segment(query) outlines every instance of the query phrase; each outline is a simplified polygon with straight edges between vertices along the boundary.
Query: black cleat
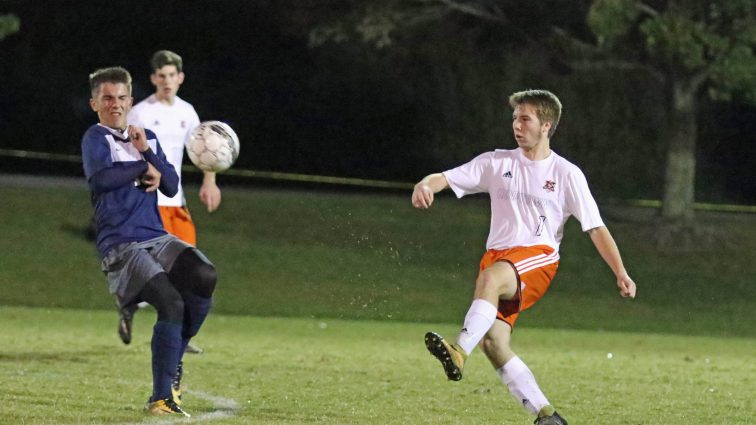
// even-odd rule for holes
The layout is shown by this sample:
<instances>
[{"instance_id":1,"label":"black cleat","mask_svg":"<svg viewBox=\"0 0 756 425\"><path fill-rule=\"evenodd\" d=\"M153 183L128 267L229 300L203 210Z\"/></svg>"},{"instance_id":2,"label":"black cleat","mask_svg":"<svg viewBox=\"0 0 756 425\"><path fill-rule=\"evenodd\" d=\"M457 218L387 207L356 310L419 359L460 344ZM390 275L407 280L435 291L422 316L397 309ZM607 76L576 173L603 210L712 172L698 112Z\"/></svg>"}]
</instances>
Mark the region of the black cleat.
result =
<instances>
[{"instance_id":1,"label":"black cleat","mask_svg":"<svg viewBox=\"0 0 756 425\"><path fill-rule=\"evenodd\" d=\"M123 343L127 345L130 344L132 337L132 323L134 314L138 308L138 304L131 304L124 307L119 308L119 319L118 332L119 336Z\"/></svg>"},{"instance_id":2,"label":"black cleat","mask_svg":"<svg viewBox=\"0 0 756 425\"><path fill-rule=\"evenodd\" d=\"M449 380L458 381L462 379L462 372L467 356L461 348L455 345L451 345L446 342L442 336L433 332L428 332L425 336L425 344L429 352L440 361Z\"/></svg>"},{"instance_id":3,"label":"black cleat","mask_svg":"<svg viewBox=\"0 0 756 425\"><path fill-rule=\"evenodd\" d=\"M563 418L556 412L551 415L537 418L534 422L535 425L568 425L567 421Z\"/></svg>"}]
</instances>

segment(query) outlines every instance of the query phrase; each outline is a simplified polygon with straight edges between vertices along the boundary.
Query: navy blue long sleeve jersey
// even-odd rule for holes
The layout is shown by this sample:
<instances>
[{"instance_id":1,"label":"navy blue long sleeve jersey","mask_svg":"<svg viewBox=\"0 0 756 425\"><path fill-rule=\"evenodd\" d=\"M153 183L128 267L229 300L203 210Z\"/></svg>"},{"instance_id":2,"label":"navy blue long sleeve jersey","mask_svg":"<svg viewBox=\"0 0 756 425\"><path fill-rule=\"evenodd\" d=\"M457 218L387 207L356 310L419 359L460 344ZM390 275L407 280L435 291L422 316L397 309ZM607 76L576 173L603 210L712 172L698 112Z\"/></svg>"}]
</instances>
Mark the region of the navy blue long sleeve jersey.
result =
<instances>
[{"instance_id":1,"label":"navy blue long sleeve jersey","mask_svg":"<svg viewBox=\"0 0 756 425\"><path fill-rule=\"evenodd\" d=\"M168 161L153 131L144 129L150 149L145 152L139 152L130 141L126 132L122 133L97 123L88 129L82 139L82 153L84 172L90 189L95 210L95 222L97 230L97 247L103 258L114 245L130 242L140 242L166 234L157 206L157 192L145 192L138 179L148 170L147 161L161 173L159 189L162 193L170 197L178 192L179 178L174 168Z\"/></svg>"}]
</instances>

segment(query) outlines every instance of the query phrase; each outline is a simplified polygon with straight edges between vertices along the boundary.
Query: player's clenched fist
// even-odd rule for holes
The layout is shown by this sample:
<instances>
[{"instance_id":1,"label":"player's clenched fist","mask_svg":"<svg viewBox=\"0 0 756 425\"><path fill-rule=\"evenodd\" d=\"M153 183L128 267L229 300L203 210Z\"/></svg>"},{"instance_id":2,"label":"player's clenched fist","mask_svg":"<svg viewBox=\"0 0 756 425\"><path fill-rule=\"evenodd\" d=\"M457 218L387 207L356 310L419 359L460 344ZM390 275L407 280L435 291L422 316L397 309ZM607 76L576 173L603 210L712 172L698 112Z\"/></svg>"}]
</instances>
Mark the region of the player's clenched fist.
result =
<instances>
[{"instance_id":1,"label":"player's clenched fist","mask_svg":"<svg viewBox=\"0 0 756 425\"><path fill-rule=\"evenodd\" d=\"M145 132L143 128L131 125L128 125L128 134L131 141L135 148L141 152L145 152L149 149L149 145L147 141Z\"/></svg>"},{"instance_id":2,"label":"player's clenched fist","mask_svg":"<svg viewBox=\"0 0 756 425\"><path fill-rule=\"evenodd\" d=\"M430 207L433 202L434 198L434 191L426 184L419 183L415 185L412 197L412 203L414 207L424 209Z\"/></svg>"},{"instance_id":3,"label":"player's clenched fist","mask_svg":"<svg viewBox=\"0 0 756 425\"><path fill-rule=\"evenodd\" d=\"M635 298L637 289L635 282L626 274L618 276L617 281L617 285L619 288L621 297L626 298Z\"/></svg>"},{"instance_id":4,"label":"player's clenched fist","mask_svg":"<svg viewBox=\"0 0 756 425\"><path fill-rule=\"evenodd\" d=\"M414 190L412 196L412 203L415 208L426 209L432 205L436 193L448 187L448 182L442 173L430 174L424 178L414 186Z\"/></svg>"}]
</instances>

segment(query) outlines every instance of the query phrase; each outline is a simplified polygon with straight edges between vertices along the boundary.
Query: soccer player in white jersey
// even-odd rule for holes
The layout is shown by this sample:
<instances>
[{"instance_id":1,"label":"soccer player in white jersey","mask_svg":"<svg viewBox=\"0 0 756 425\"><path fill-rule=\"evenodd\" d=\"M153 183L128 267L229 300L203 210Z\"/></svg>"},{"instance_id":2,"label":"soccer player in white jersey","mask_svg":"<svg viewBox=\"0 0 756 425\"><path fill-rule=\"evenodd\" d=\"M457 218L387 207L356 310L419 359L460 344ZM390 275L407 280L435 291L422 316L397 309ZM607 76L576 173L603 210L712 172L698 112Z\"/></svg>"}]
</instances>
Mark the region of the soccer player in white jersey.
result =
<instances>
[{"instance_id":1,"label":"soccer player in white jersey","mask_svg":"<svg viewBox=\"0 0 756 425\"><path fill-rule=\"evenodd\" d=\"M178 96L179 89L185 78L182 58L176 53L166 50L160 50L153 55L150 62L152 70L150 80L156 89L155 93L134 106L128 116L128 123L151 129L160 139L169 161L180 174L186 142L190 133L201 121L192 105ZM159 196L158 203L166 230L188 243L196 246L196 234L195 227L188 212L183 188L180 187L178 195L171 197ZM209 212L215 211L221 203L221 193L216 183L216 176L214 172L204 172L203 181L199 193L200 200L206 205Z\"/></svg>"},{"instance_id":2,"label":"soccer player in white jersey","mask_svg":"<svg viewBox=\"0 0 756 425\"><path fill-rule=\"evenodd\" d=\"M168 160L174 167L180 178L185 145L190 133L201 121L192 105L178 96L179 89L184 80L183 63L181 56L169 50L161 50L154 53L150 61L152 72L149 78L156 89L154 94L143 100L133 107L127 117L129 124L152 130L158 137ZM158 206L163 225L167 232L196 247L196 230L187 206L183 186L179 184L178 193L171 197L158 193ZM212 172L204 172L203 181L199 193L200 200L206 205L209 212L215 211L221 203L221 192L216 183L216 174ZM120 310L119 335L125 344L130 343L133 316L138 306L128 306ZM188 352L202 352L200 348L190 344L187 348Z\"/></svg>"},{"instance_id":3,"label":"soccer player in white jersey","mask_svg":"<svg viewBox=\"0 0 756 425\"><path fill-rule=\"evenodd\" d=\"M520 312L530 307L545 294L556 272L559 260L559 247L565 222L571 216L576 217L602 257L614 273L621 297L635 298L636 285L625 269L616 243L601 219L597 205L590 192L584 175L579 168L551 150L550 142L561 116L562 104L553 93L543 90L528 90L512 94L508 100L513 109L512 128L518 148L484 153L465 164L444 172L428 175L415 185L412 197L412 206L425 210L432 205L435 193L450 187L458 197L487 191L491 200L491 224L485 253L481 260L472 303L465 317L463 327L452 344L433 331L425 335L426 348L441 362L448 379L457 381L461 379L465 361L477 345L481 347L501 379L518 402L536 416L535 423L539 425L567 425L566 420L559 415L540 389L530 369L510 348L511 332Z\"/></svg>"}]
</instances>

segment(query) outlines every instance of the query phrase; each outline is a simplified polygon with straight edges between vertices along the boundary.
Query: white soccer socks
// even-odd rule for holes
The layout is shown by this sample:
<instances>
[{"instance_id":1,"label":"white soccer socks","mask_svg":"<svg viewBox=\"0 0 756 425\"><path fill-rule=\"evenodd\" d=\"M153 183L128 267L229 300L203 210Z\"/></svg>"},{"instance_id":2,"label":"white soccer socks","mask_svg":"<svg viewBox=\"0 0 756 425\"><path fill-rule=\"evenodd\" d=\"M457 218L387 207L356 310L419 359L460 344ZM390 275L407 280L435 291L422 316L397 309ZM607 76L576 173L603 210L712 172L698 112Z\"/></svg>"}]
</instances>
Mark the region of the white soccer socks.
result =
<instances>
[{"instance_id":1,"label":"white soccer socks","mask_svg":"<svg viewBox=\"0 0 756 425\"><path fill-rule=\"evenodd\" d=\"M457 338L457 344L469 355L492 326L495 322L498 309L491 303L482 299L475 299L472 303L465 317L463 328Z\"/></svg>"},{"instance_id":2,"label":"white soccer socks","mask_svg":"<svg viewBox=\"0 0 756 425\"><path fill-rule=\"evenodd\" d=\"M550 404L537 384L533 374L524 362L518 357L514 357L503 366L496 371L502 381L508 388L511 393L525 409L537 415L542 408Z\"/></svg>"}]
</instances>

